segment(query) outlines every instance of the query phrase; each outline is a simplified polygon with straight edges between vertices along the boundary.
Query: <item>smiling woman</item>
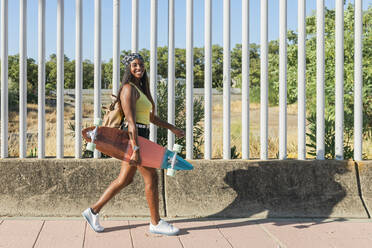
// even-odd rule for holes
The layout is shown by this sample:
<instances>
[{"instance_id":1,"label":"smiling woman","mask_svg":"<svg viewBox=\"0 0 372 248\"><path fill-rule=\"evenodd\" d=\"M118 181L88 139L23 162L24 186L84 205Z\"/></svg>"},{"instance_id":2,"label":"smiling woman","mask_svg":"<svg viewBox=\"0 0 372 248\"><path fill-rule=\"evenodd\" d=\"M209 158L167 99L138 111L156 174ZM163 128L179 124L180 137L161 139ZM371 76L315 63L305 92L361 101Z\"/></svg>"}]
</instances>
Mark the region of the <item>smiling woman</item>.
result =
<instances>
[{"instance_id":1,"label":"smiling woman","mask_svg":"<svg viewBox=\"0 0 372 248\"><path fill-rule=\"evenodd\" d=\"M123 61L125 68L122 84L118 94L120 103L124 113L125 119L121 128L126 128L128 132L133 151L129 162L123 161L120 173L117 178L113 181L100 198L91 208L87 208L82 214L95 232L101 232L105 229L99 223L99 212L103 206L123 188L129 185L133 180L134 175L138 169L143 177L145 184L145 192L150 211L151 219L149 227L150 232L167 235L176 235L179 231L179 229L168 223L160 219L159 208L158 175L155 168L139 166L141 159L140 153L141 149L138 145L138 135L147 138L149 137L149 127L150 122L156 125L170 130L179 137L184 137L184 131L162 120L154 114L155 105L149 90L149 84L142 56L137 53L133 53L126 56Z\"/></svg>"},{"instance_id":2,"label":"smiling woman","mask_svg":"<svg viewBox=\"0 0 372 248\"><path fill-rule=\"evenodd\" d=\"M144 71L144 62L138 59L135 59L131 64L130 70L133 76L138 79L142 78Z\"/></svg>"}]
</instances>

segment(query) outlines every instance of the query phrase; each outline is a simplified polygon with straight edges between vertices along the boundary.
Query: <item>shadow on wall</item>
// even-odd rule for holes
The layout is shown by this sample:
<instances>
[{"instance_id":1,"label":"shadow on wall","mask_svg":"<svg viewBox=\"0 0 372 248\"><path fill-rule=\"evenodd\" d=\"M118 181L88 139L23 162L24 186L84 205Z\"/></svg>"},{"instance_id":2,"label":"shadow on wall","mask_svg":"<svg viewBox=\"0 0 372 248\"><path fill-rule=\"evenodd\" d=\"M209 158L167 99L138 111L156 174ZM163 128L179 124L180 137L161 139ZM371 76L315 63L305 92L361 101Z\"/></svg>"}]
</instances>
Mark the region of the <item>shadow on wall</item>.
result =
<instances>
[{"instance_id":1,"label":"shadow on wall","mask_svg":"<svg viewBox=\"0 0 372 248\"><path fill-rule=\"evenodd\" d=\"M224 178L224 182L236 192L237 196L231 204L221 211L208 217L262 217L273 218L278 217L305 218L309 217L324 218L338 215L334 211L335 206L344 200L347 192L338 180L341 176L350 171L346 163L312 163L311 166L307 163L296 163L296 161L291 161L288 163L271 163L259 162L257 166L250 166L245 169L239 169L227 172ZM355 180L353 173L348 173L350 176L349 180Z\"/></svg>"}]
</instances>

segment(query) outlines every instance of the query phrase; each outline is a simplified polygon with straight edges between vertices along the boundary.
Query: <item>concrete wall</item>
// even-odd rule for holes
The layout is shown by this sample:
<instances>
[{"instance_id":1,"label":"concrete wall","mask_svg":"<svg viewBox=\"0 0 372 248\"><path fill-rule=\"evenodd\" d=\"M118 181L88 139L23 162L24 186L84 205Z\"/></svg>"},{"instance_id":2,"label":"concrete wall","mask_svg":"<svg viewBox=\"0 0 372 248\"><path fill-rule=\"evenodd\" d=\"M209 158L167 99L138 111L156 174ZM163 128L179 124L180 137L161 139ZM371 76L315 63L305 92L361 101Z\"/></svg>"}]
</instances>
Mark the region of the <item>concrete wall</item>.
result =
<instances>
[{"instance_id":1,"label":"concrete wall","mask_svg":"<svg viewBox=\"0 0 372 248\"><path fill-rule=\"evenodd\" d=\"M372 161L362 161L356 163L358 170L357 169L358 175L359 183L362 196L362 202L364 206L367 210L369 215L372 214Z\"/></svg>"},{"instance_id":2,"label":"concrete wall","mask_svg":"<svg viewBox=\"0 0 372 248\"><path fill-rule=\"evenodd\" d=\"M112 159L86 159L82 160L70 159L56 160L58 159L45 159L41 160L35 159L0 159L0 216L80 216L82 211L96 201L107 187L116 177L120 170L120 161ZM148 210L146 200L144 193L144 183L139 173L137 173L132 184L127 187L107 204L103 210L103 215L116 216L148 216ZM164 204L160 196L161 213L165 213L163 209ZM160 182L160 192L162 192L162 185Z\"/></svg>"},{"instance_id":3,"label":"concrete wall","mask_svg":"<svg viewBox=\"0 0 372 248\"><path fill-rule=\"evenodd\" d=\"M159 170L160 214L170 217L311 217L325 218L329 217L368 218L372 205L372 162L367 161L358 163L351 161L306 161L288 160L284 161L274 160L267 161L219 160L193 160L195 170L187 172L177 172L175 177L164 177L163 172ZM53 159L0 159L0 216L80 216L81 211L95 202L120 171L120 161L112 159L65 159L61 160ZM104 207L101 213L105 216L148 216L149 212L144 194L144 185L140 173L137 173L133 183L122 191Z\"/></svg>"}]
</instances>

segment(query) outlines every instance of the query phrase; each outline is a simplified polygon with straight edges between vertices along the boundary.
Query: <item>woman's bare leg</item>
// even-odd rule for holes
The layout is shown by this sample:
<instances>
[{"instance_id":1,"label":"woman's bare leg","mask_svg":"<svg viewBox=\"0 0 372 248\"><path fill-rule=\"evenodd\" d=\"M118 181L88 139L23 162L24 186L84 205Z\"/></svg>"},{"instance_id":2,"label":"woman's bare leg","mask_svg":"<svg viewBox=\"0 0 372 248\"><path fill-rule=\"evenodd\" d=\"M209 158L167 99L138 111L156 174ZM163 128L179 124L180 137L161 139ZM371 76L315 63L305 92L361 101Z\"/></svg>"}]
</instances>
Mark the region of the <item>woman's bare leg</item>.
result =
<instances>
[{"instance_id":1,"label":"woman's bare leg","mask_svg":"<svg viewBox=\"0 0 372 248\"><path fill-rule=\"evenodd\" d=\"M159 210L159 202L158 181L158 175L156 169L154 168L145 167L139 166L138 168L140 172L143 177L145 185L145 191L146 197L150 211L151 218L151 222L153 225L157 225L160 219Z\"/></svg>"},{"instance_id":2,"label":"woman's bare leg","mask_svg":"<svg viewBox=\"0 0 372 248\"><path fill-rule=\"evenodd\" d=\"M113 197L123 188L130 184L133 180L137 167L135 166L130 166L127 162L123 161L121 165L121 169L119 174L118 176L108 187L97 202L91 207L94 213L98 213L105 204Z\"/></svg>"}]
</instances>

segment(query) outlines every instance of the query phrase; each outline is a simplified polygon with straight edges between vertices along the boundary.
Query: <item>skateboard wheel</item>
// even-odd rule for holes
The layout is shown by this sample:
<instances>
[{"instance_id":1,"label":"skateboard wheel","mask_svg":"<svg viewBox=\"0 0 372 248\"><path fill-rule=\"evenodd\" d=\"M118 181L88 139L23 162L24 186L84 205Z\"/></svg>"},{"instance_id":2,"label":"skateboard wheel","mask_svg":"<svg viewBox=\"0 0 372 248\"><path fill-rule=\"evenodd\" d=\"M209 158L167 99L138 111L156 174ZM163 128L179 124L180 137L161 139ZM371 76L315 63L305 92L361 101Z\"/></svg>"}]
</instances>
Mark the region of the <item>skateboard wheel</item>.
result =
<instances>
[{"instance_id":1,"label":"skateboard wheel","mask_svg":"<svg viewBox=\"0 0 372 248\"><path fill-rule=\"evenodd\" d=\"M167 169L167 176L172 176L172 178L175 174L175 170L171 168Z\"/></svg>"},{"instance_id":2,"label":"skateboard wheel","mask_svg":"<svg viewBox=\"0 0 372 248\"><path fill-rule=\"evenodd\" d=\"M94 118L94 125L97 126L101 126L102 124L102 119L100 118Z\"/></svg>"},{"instance_id":3,"label":"skateboard wheel","mask_svg":"<svg viewBox=\"0 0 372 248\"><path fill-rule=\"evenodd\" d=\"M96 146L95 144L90 142L90 143L87 144L87 148L86 149L93 152Z\"/></svg>"},{"instance_id":4,"label":"skateboard wheel","mask_svg":"<svg viewBox=\"0 0 372 248\"><path fill-rule=\"evenodd\" d=\"M177 144L174 144L173 149L174 152L181 153L182 151L182 146Z\"/></svg>"}]
</instances>

